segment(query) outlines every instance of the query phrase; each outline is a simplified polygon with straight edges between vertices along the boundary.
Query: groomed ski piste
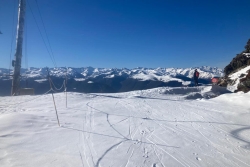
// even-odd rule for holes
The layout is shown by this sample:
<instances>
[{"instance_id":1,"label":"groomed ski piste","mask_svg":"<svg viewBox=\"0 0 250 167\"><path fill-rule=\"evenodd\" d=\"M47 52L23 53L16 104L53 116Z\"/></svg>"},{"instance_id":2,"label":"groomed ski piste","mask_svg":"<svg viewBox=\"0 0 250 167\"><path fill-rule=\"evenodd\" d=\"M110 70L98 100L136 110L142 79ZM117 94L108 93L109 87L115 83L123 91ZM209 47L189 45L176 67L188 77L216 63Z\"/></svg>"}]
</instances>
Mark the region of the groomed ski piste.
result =
<instances>
[{"instance_id":1,"label":"groomed ski piste","mask_svg":"<svg viewBox=\"0 0 250 167\"><path fill-rule=\"evenodd\" d=\"M60 124L58 127L56 112L51 94L31 96L0 97L0 161L1 167L88 167L210 167L214 166L223 167L250 167L250 124L249 120L250 114L250 93L226 93L208 86L201 86L196 88L158 88L147 90L108 94L99 94L67 93L67 108L66 106L66 93L54 93ZM219 94L220 96L211 98Z\"/></svg>"}]
</instances>

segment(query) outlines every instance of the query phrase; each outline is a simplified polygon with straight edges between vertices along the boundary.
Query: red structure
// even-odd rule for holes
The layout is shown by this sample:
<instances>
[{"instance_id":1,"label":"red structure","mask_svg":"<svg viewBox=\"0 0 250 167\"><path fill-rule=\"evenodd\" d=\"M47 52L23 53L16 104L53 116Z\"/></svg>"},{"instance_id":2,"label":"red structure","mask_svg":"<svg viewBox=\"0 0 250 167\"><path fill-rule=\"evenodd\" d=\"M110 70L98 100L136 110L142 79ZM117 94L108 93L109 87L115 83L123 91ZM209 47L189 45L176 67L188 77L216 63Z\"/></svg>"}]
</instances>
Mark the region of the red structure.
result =
<instances>
[{"instance_id":1,"label":"red structure","mask_svg":"<svg viewBox=\"0 0 250 167\"><path fill-rule=\"evenodd\" d=\"M219 77L213 77L211 80L212 84L217 84L219 80Z\"/></svg>"}]
</instances>

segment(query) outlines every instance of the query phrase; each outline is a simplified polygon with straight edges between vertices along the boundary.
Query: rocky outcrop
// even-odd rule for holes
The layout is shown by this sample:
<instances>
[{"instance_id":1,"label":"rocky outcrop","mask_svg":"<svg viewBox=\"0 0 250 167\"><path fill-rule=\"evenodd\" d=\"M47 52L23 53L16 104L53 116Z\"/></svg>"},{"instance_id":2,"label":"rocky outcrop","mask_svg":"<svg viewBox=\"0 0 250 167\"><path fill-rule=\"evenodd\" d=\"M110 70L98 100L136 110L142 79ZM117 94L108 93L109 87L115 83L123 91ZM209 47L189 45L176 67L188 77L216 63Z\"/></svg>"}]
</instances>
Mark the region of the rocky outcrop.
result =
<instances>
[{"instance_id":1,"label":"rocky outcrop","mask_svg":"<svg viewBox=\"0 0 250 167\"><path fill-rule=\"evenodd\" d=\"M237 71L242 68L247 66L250 65L250 53L246 52L242 52L241 54L236 54L238 55L234 58L233 59L230 63L230 64L225 67L224 70L225 75L229 75L229 74Z\"/></svg>"},{"instance_id":2,"label":"rocky outcrop","mask_svg":"<svg viewBox=\"0 0 250 167\"><path fill-rule=\"evenodd\" d=\"M246 92L250 91L250 70L246 71L242 70L245 68L249 66L250 66L250 39L249 39L246 46L245 45L245 50L243 51L239 54L238 53L234 59L224 68L224 72L225 76L219 80L218 85L225 86L231 86L236 84L237 89L234 90L235 92L240 91ZM240 71L244 71L244 73L240 73ZM237 77L235 77L235 74L237 73ZM234 77L231 76L233 76L234 74Z\"/></svg>"},{"instance_id":3,"label":"rocky outcrop","mask_svg":"<svg viewBox=\"0 0 250 167\"><path fill-rule=\"evenodd\" d=\"M240 82L238 86L238 91L242 91L246 93L246 92L250 91L250 71L249 69L247 75L242 77L240 80Z\"/></svg>"},{"instance_id":4,"label":"rocky outcrop","mask_svg":"<svg viewBox=\"0 0 250 167\"><path fill-rule=\"evenodd\" d=\"M238 53L234 59L233 57L233 59L230 63L230 64L225 67L224 70L225 75L229 75L229 74L238 70L246 66L250 65L250 39L249 39L246 46L245 45L245 50L239 54Z\"/></svg>"}]
</instances>

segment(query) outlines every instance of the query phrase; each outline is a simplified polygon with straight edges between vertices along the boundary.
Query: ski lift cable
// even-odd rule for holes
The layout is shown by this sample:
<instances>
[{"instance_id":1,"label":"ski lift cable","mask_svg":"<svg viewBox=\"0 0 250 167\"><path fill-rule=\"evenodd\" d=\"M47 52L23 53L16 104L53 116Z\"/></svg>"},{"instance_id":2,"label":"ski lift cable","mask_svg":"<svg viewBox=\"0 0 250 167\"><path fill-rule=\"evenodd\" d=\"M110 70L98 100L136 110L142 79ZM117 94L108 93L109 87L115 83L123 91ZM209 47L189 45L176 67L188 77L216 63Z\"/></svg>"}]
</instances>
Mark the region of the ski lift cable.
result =
<instances>
[{"instance_id":1,"label":"ski lift cable","mask_svg":"<svg viewBox=\"0 0 250 167\"><path fill-rule=\"evenodd\" d=\"M65 79L63 82L62 86L59 88L56 87L51 78L49 78L49 80L53 86L57 91L59 91L65 86L64 82L65 84Z\"/></svg>"},{"instance_id":2,"label":"ski lift cable","mask_svg":"<svg viewBox=\"0 0 250 167\"><path fill-rule=\"evenodd\" d=\"M55 92L60 91L64 86L64 92L66 92L67 86L67 82L66 84L67 80L67 69L66 71L65 78L63 82L61 87L59 88L57 88L53 82L53 81L50 76L49 70L47 67L48 75L48 80L51 86L51 89ZM54 90L53 88L54 86Z\"/></svg>"},{"instance_id":3,"label":"ski lift cable","mask_svg":"<svg viewBox=\"0 0 250 167\"><path fill-rule=\"evenodd\" d=\"M37 0L35 0L38 10L39 15L41 19L42 23L45 33L48 43L50 50L52 54L52 59L53 57L54 62L56 62L55 59L51 45L50 40L49 41L47 30L46 30L44 22L41 14L39 6Z\"/></svg>"},{"instance_id":4,"label":"ski lift cable","mask_svg":"<svg viewBox=\"0 0 250 167\"><path fill-rule=\"evenodd\" d=\"M51 54L43 37L42 33L37 22L37 20L34 14L28 1L28 0L27 1L28 5L31 11L33 17L35 21L36 25L38 29L42 39L48 53L51 59L51 60L55 67L56 67L56 63L53 59Z\"/></svg>"},{"instance_id":5,"label":"ski lift cable","mask_svg":"<svg viewBox=\"0 0 250 167\"><path fill-rule=\"evenodd\" d=\"M24 53L25 61L25 67L27 70L29 66L28 65L28 49L27 51L28 45L28 27L27 20L26 18L25 31L25 55Z\"/></svg>"},{"instance_id":6,"label":"ski lift cable","mask_svg":"<svg viewBox=\"0 0 250 167\"><path fill-rule=\"evenodd\" d=\"M2 28L2 24L1 24L1 15L0 15L0 34L2 34L1 29ZM2 5L0 5L0 11L2 11L1 7ZM0 13L1 14L1 13Z\"/></svg>"},{"instance_id":7,"label":"ski lift cable","mask_svg":"<svg viewBox=\"0 0 250 167\"><path fill-rule=\"evenodd\" d=\"M24 70L25 76L25 86L27 89L28 85L28 76L27 72L29 67L28 64L28 49L27 51L28 45L28 27L27 20L26 18L26 23L24 27L25 30L24 33L25 38L24 39L25 43L24 41L24 56L25 72Z\"/></svg>"},{"instance_id":8,"label":"ski lift cable","mask_svg":"<svg viewBox=\"0 0 250 167\"><path fill-rule=\"evenodd\" d=\"M17 11L16 13L17 9L16 10L17 6L16 5L13 7L13 11L12 26L12 33L11 42L10 46L11 44L10 48L9 63L9 76L10 74L11 66L12 62L11 64L12 60L11 62L12 57L13 45L13 44L16 32L16 30L14 25L15 19L16 14L17 16ZM18 3L18 0L15 0L17 1L17 3L14 4L19 4Z\"/></svg>"},{"instance_id":9,"label":"ski lift cable","mask_svg":"<svg viewBox=\"0 0 250 167\"><path fill-rule=\"evenodd\" d=\"M30 8L31 12L36 24L40 34L42 38L44 44L51 59L51 60L55 67L56 67L56 63L52 57L52 56L48 48L43 36L41 30L39 26L36 18L30 5L28 1L29 0L27 0L29 8Z\"/></svg>"}]
</instances>

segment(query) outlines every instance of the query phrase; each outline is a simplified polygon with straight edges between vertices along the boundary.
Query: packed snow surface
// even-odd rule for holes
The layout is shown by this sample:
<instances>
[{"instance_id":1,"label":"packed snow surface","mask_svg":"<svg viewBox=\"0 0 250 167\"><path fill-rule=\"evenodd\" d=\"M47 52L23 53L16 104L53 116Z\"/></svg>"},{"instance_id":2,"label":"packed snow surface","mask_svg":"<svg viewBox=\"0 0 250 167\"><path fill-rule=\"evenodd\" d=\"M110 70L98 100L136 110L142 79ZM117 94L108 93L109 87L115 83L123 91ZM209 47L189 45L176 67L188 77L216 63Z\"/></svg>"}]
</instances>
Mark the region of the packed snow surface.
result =
<instances>
[{"instance_id":1,"label":"packed snow surface","mask_svg":"<svg viewBox=\"0 0 250 167\"><path fill-rule=\"evenodd\" d=\"M51 94L35 96L0 97L0 167L18 167L22 166L29 167L70 167L120 167L134 167L138 166L153 167L206 167L210 166L241 167L250 166L250 125L249 121L250 111L249 103L250 99L250 93L228 93L212 99L206 99L202 98L205 93L210 91L211 87L202 87L198 88L159 88L147 90L113 94L93 94L67 93L67 108L66 104L66 94L62 93L54 94L60 125L58 125L53 99ZM201 94L201 98L186 99L194 93Z\"/></svg>"}]
</instances>

